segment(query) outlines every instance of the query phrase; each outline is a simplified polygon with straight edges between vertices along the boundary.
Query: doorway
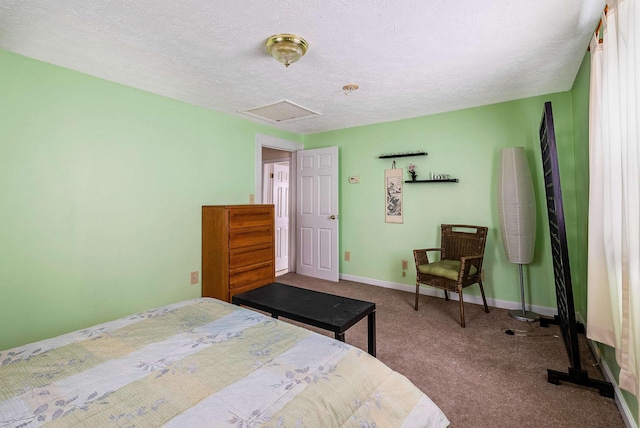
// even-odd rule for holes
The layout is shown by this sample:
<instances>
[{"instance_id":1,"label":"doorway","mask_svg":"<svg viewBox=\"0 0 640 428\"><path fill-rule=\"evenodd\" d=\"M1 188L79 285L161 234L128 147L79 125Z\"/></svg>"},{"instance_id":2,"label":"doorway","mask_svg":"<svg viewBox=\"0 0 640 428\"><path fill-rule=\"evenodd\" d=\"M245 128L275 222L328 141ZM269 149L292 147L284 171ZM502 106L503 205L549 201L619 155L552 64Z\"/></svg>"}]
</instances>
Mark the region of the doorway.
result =
<instances>
[{"instance_id":1,"label":"doorway","mask_svg":"<svg viewBox=\"0 0 640 428\"><path fill-rule=\"evenodd\" d=\"M275 263L276 277L289 272L290 236L291 225L290 224L290 172L292 152L263 147L262 151L263 173L263 180L262 203L274 205L275 217Z\"/></svg>"},{"instance_id":2,"label":"doorway","mask_svg":"<svg viewBox=\"0 0 640 428\"><path fill-rule=\"evenodd\" d=\"M286 247L282 244L276 251L286 248L286 254L281 253L280 265L284 266L288 262L288 268L283 268L278 272L296 272L310 276L339 281L338 245L338 147L331 147L305 151L303 144L262 134L256 134L255 157L255 200L259 203L266 203L269 193L273 204L273 189L271 185L265 189L264 182L265 164L285 162L289 159L288 180L288 196L284 205L288 214L288 225L281 239L286 239ZM308 219L316 221L309 225ZM310 204L317 208L311 209Z\"/></svg>"},{"instance_id":3,"label":"doorway","mask_svg":"<svg viewBox=\"0 0 640 428\"><path fill-rule=\"evenodd\" d=\"M280 269L279 272L296 272L296 220L295 216L296 196L296 158L295 153L300 150L303 150L303 144L263 134L256 134L255 157L255 189L256 195L255 199L257 203L267 203L263 196L270 192L265 190L264 180L265 160L269 164L289 161L289 187L287 204L289 209L288 213L287 244L287 250L285 262L280 261L280 268L283 263L287 263L286 269Z\"/></svg>"}]
</instances>

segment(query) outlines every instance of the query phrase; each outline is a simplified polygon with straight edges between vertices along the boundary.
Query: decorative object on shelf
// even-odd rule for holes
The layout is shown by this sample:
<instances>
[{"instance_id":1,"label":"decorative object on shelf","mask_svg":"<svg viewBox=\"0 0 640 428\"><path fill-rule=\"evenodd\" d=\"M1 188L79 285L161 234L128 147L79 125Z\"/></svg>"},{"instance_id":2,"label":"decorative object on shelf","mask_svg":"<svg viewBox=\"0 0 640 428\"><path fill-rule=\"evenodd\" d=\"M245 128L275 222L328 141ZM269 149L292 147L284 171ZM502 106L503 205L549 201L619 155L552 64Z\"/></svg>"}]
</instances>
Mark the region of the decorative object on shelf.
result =
<instances>
[{"instance_id":1,"label":"decorative object on shelf","mask_svg":"<svg viewBox=\"0 0 640 428\"><path fill-rule=\"evenodd\" d=\"M430 179L433 180L451 180L450 175L446 174L438 174L430 173Z\"/></svg>"},{"instance_id":2,"label":"decorative object on shelf","mask_svg":"<svg viewBox=\"0 0 640 428\"><path fill-rule=\"evenodd\" d=\"M504 247L507 258L511 263L517 263L519 267L519 273L522 309L508 312L511 317L521 321L532 322L539 319L539 315L526 309L522 265L531 263L533 259L536 233L536 205L532 179L524 147L512 147L502 149L498 188L498 211Z\"/></svg>"},{"instance_id":3,"label":"decorative object on shelf","mask_svg":"<svg viewBox=\"0 0 640 428\"><path fill-rule=\"evenodd\" d=\"M410 151L406 152L402 152L386 153L380 155L378 159L389 158L401 157L418 156L425 156L429 153L427 153L423 151Z\"/></svg>"},{"instance_id":4,"label":"decorative object on shelf","mask_svg":"<svg viewBox=\"0 0 640 428\"><path fill-rule=\"evenodd\" d=\"M416 165L414 164L409 164L408 167L408 171L411 177L411 181L416 181L417 175L416 170L415 172Z\"/></svg>"},{"instance_id":5,"label":"decorative object on shelf","mask_svg":"<svg viewBox=\"0 0 640 428\"><path fill-rule=\"evenodd\" d=\"M278 34L268 38L266 45L267 50L273 57L273 58L282 63L287 67L291 64L297 61L307 52L308 44L304 38L291 34Z\"/></svg>"},{"instance_id":6,"label":"decorative object on shelf","mask_svg":"<svg viewBox=\"0 0 640 428\"><path fill-rule=\"evenodd\" d=\"M390 223L403 223L402 206L402 195L403 169L387 169L385 172L385 222Z\"/></svg>"}]
</instances>

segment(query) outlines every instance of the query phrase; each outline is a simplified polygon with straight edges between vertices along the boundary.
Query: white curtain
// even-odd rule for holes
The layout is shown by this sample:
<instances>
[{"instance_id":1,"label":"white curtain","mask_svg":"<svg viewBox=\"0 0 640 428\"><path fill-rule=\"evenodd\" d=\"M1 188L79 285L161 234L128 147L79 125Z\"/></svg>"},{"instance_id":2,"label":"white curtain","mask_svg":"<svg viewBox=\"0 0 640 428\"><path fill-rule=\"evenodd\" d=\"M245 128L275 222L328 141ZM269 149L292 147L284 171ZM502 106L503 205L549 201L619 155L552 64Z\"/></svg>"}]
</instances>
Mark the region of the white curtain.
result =
<instances>
[{"instance_id":1,"label":"white curtain","mask_svg":"<svg viewBox=\"0 0 640 428\"><path fill-rule=\"evenodd\" d=\"M616 358L620 369L619 386L639 397L640 359L640 154L638 149L640 88L640 35L638 31L639 14L635 0L607 0L608 11L602 22L602 43L598 43L597 34L591 45L590 146L589 172L590 176L587 333L590 339L610 345L616 349Z\"/></svg>"}]
</instances>

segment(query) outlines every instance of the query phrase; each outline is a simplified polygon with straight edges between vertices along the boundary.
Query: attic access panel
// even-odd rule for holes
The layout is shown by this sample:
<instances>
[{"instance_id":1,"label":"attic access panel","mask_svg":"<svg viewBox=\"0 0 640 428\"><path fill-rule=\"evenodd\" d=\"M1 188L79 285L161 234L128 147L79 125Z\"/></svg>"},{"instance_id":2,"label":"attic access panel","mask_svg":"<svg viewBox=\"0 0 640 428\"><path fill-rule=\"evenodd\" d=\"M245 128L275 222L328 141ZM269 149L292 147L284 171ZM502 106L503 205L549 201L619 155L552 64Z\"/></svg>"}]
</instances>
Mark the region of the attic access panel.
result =
<instances>
[{"instance_id":1,"label":"attic access panel","mask_svg":"<svg viewBox=\"0 0 640 428\"><path fill-rule=\"evenodd\" d=\"M247 115L273 123L282 123L311 117L320 116L321 114L286 100L283 100L278 102L246 110L239 112Z\"/></svg>"}]
</instances>

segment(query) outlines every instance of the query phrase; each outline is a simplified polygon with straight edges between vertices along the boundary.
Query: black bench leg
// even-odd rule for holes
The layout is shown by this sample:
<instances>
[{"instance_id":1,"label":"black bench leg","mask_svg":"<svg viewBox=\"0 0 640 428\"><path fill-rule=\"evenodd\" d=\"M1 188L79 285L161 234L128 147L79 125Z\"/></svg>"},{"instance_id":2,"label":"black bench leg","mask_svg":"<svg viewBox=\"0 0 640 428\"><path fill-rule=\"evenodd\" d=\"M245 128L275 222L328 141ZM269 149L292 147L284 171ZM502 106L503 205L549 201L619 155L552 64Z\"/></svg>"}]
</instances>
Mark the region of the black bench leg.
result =
<instances>
[{"instance_id":1,"label":"black bench leg","mask_svg":"<svg viewBox=\"0 0 640 428\"><path fill-rule=\"evenodd\" d=\"M368 353L375 357L376 355L376 331L375 314L375 310L368 315Z\"/></svg>"}]
</instances>

